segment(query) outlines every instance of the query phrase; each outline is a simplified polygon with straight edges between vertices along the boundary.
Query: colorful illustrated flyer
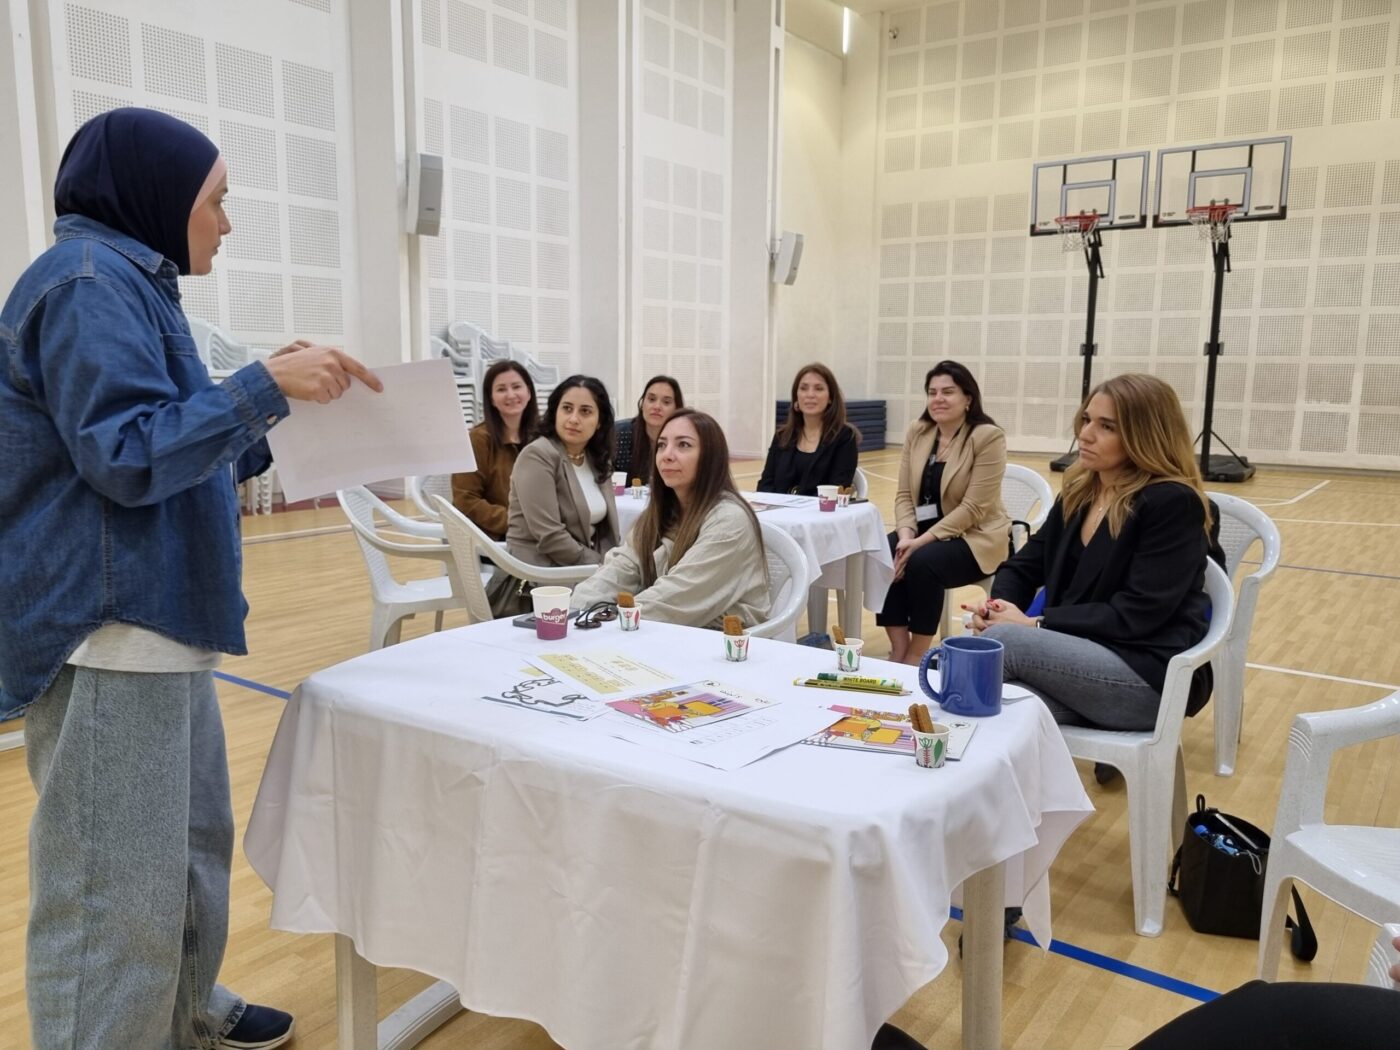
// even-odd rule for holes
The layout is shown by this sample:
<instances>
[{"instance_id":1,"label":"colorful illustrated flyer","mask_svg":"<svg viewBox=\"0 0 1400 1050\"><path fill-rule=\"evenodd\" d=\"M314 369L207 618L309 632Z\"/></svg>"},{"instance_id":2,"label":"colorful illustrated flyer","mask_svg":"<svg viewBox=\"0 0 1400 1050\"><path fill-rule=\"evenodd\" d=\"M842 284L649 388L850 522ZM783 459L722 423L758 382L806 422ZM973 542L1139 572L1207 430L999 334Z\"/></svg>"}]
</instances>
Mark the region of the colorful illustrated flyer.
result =
<instances>
[{"instance_id":1,"label":"colorful illustrated flyer","mask_svg":"<svg viewBox=\"0 0 1400 1050\"><path fill-rule=\"evenodd\" d=\"M756 710L775 706L774 702L714 681L703 681L689 684L673 686L626 698L607 702L607 706L623 714L672 733L683 733Z\"/></svg>"},{"instance_id":2,"label":"colorful illustrated flyer","mask_svg":"<svg viewBox=\"0 0 1400 1050\"><path fill-rule=\"evenodd\" d=\"M910 756L914 753L914 735L907 713L893 713L832 704L829 710L841 716L838 721L803 741L807 744ZM960 760L975 729L975 723L959 719L949 719L935 715L935 720L950 727L948 759Z\"/></svg>"}]
</instances>

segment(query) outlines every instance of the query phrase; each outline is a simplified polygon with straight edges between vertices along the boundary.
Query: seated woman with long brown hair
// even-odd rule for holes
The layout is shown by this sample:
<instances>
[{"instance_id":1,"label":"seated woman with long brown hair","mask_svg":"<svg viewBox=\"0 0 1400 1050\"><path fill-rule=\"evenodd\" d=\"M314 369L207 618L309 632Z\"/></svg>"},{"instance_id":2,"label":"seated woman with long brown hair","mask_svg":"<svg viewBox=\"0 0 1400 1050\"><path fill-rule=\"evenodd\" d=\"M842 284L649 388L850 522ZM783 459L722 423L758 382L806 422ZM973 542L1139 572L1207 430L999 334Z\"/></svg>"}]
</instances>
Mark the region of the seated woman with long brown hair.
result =
<instances>
[{"instance_id":1,"label":"seated woman with long brown hair","mask_svg":"<svg viewBox=\"0 0 1400 1050\"><path fill-rule=\"evenodd\" d=\"M535 438L539 424L535 386L524 365L514 361L498 361L485 372L483 387L487 394L483 421L471 429L470 437L477 466L475 471L452 474L452 503L467 517L495 540L505 539L508 522L508 509L512 472L520 451Z\"/></svg>"},{"instance_id":2,"label":"seated woman with long brown hair","mask_svg":"<svg viewBox=\"0 0 1400 1050\"><path fill-rule=\"evenodd\" d=\"M818 485L852 486L857 467L860 432L846 420L845 401L835 375L823 364L812 362L799 370L792 384L791 403L787 419L774 436L757 487L758 491L816 496Z\"/></svg>"},{"instance_id":3,"label":"seated woman with long brown hair","mask_svg":"<svg viewBox=\"0 0 1400 1050\"><path fill-rule=\"evenodd\" d=\"M662 426L676 410L684 407L684 396L678 381L668 375L656 375L648 381L637 403L637 414L632 420L619 420L616 426L615 470L627 473L628 479L640 478L643 484L650 484L654 465L654 448Z\"/></svg>"},{"instance_id":4,"label":"seated woman with long brown hair","mask_svg":"<svg viewBox=\"0 0 1400 1050\"><path fill-rule=\"evenodd\" d=\"M973 629L1005 645L1004 677L1019 681L1042 698L1058 722L1120 730L1147 731L1155 727L1168 661L1206 635L1209 600L1203 589L1206 561L1212 545L1212 512L1194 454L1191 435L1175 391L1161 379L1143 374L1124 374L1099 384L1081 408L1078 426L1079 457L1065 473L1062 489L1043 527L997 571L990 599L974 610ZM1187 710L1197 710L1210 693L1209 664L1197 672ZM1033 618L1024 612L1042 586L1046 591L1043 614Z\"/></svg>"},{"instance_id":5,"label":"seated woman with long brown hair","mask_svg":"<svg viewBox=\"0 0 1400 1050\"><path fill-rule=\"evenodd\" d=\"M571 605L580 610L598 601L614 601L620 592L632 592L644 619L694 626L718 626L726 614L737 614L748 627L766 620L771 608L762 533L753 511L736 489L730 472L728 447L722 429L710 415L683 408L670 417L658 435L650 502L623 545L611 550L597 573L574 589Z\"/></svg>"}]
</instances>

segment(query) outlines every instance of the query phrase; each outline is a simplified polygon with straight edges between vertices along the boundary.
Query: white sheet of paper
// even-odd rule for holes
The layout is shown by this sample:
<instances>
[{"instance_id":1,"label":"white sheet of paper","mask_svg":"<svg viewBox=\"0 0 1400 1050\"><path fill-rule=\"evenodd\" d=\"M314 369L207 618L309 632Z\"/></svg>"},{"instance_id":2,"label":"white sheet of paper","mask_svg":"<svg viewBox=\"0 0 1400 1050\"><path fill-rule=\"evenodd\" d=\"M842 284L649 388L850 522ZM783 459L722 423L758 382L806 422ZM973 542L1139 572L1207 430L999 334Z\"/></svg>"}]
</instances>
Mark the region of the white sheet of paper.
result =
<instances>
[{"instance_id":1,"label":"white sheet of paper","mask_svg":"<svg viewBox=\"0 0 1400 1050\"><path fill-rule=\"evenodd\" d=\"M744 491L740 494L747 500L778 507L798 509L816 507L818 497L778 493Z\"/></svg>"},{"instance_id":2,"label":"white sheet of paper","mask_svg":"<svg viewBox=\"0 0 1400 1050\"><path fill-rule=\"evenodd\" d=\"M293 401L291 415L269 431L268 438L281 486L288 502L322 496L342 488L411 475L444 474L476 470L468 429L464 424L450 362L443 358L373 369L385 388L378 395L356 379L340 398L324 405L305 401Z\"/></svg>"},{"instance_id":3,"label":"white sheet of paper","mask_svg":"<svg viewBox=\"0 0 1400 1050\"><path fill-rule=\"evenodd\" d=\"M496 676L480 693L481 700L577 720L584 721L610 713L610 709L598 699L581 690L575 685L537 667L524 667L518 672L503 676Z\"/></svg>"},{"instance_id":4,"label":"white sheet of paper","mask_svg":"<svg viewBox=\"0 0 1400 1050\"><path fill-rule=\"evenodd\" d=\"M723 770L738 769L804 739L832 722L831 710L815 706L775 703L772 707L756 710L682 734L665 733L626 716L615 713L591 723L590 727L641 746Z\"/></svg>"}]
</instances>

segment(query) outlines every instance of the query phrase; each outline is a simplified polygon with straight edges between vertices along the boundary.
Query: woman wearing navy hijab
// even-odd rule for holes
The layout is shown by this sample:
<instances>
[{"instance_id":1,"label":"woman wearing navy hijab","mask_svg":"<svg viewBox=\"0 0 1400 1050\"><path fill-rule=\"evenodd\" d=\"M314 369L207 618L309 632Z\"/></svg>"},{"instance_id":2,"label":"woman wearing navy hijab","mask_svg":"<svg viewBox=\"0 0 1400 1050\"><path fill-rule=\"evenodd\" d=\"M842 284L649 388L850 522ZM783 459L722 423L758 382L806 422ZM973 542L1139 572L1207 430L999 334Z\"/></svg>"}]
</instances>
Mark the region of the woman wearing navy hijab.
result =
<instances>
[{"instance_id":1,"label":"woman wearing navy hijab","mask_svg":"<svg viewBox=\"0 0 1400 1050\"><path fill-rule=\"evenodd\" d=\"M381 389L372 373L340 351L299 341L213 385L202 365L181 308L177 274L207 274L229 223L223 211L227 168L213 143L191 126L155 111L119 108L80 127L64 154L55 189L55 242L20 277L0 314L0 450L0 719L24 712L28 767L38 795L30 836L31 878L26 987L35 1050L166 1050L273 1047L291 1038L291 1016L246 1002L215 983L226 941L229 877L234 835L223 732L211 674L222 653L246 653L236 482L270 465L266 431L290 413L288 398L326 402L341 395L354 378Z\"/></svg>"}]
</instances>

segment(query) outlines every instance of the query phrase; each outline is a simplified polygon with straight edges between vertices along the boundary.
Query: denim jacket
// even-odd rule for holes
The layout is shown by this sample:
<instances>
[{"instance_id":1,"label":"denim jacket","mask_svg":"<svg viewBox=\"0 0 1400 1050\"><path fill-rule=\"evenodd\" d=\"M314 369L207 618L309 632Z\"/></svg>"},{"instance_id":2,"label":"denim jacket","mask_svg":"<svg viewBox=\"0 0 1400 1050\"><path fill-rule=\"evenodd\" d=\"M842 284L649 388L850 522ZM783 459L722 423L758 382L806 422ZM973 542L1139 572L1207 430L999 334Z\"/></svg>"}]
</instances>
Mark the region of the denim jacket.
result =
<instances>
[{"instance_id":1,"label":"denim jacket","mask_svg":"<svg viewBox=\"0 0 1400 1050\"><path fill-rule=\"evenodd\" d=\"M243 623L247 609L241 590L241 546L235 480L254 475L271 464L265 433L290 410L265 365L251 363L217 386L210 380L180 306L176 265L139 242L85 217L67 214L55 224L56 242L23 273L0 314L0 674L0 719L14 716L41 694L82 639L105 623L138 625L188 645L235 654L246 653Z\"/></svg>"}]
</instances>

